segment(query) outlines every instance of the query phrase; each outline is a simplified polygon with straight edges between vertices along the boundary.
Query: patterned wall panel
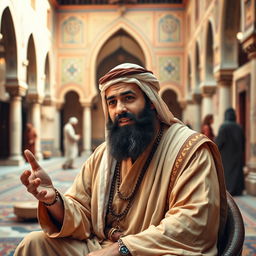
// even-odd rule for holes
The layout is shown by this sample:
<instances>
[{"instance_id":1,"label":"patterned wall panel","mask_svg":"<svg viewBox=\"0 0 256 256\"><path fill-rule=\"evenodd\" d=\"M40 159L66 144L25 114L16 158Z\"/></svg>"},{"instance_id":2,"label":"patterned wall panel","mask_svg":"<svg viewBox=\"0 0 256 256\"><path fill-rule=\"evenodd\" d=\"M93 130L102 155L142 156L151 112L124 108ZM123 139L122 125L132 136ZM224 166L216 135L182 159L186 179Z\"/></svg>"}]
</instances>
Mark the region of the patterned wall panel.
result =
<instances>
[{"instance_id":1,"label":"patterned wall panel","mask_svg":"<svg viewBox=\"0 0 256 256\"><path fill-rule=\"evenodd\" d=\"M251 0L246 1L244 0L244 18L245 30L247 30L252 26L254 21L255 21L255 1L251 1Z\"/></svg>"},{"instance_id":2,"label":"patterned wall panel","mask_svg":"<svg viewBox=\"0 0 256 256\"><path fill-rule=\"evenodd\" d=\"M79 45L84 44L84 33L85 29L83 20L80 19L74 16L70 16L61 23L60 28L60 43L63 45L68 45L66 44L73 45Z\"/></svg>"},{"instance_id":3,"label":"patterned wall panel","mask_svg":"<svg viewBox=\"0 0 256 256\"><path fill-rule=\"evenodd\" d=\"M181 20L171 14L168 14L160 18L158 25L158 41L161 43L176 43L181 41Z\"/></svg>"},{"instance_id":4,"label":"patterned wall panel","mask_svg":"<svg viewBox=\"0 0 256 256\"><path fill-rule=\"evenodd\" d=\"M84 63L84 59L82 58L62 58L61 61L61 85L67 84L69 83L73 83L81 85L83 84L83 77Z\"/></svg>"},{"instance_id":5,"label":"patterned wall panel","mask_svg":"<svg viewBox=\"0 0 256 256\"><path fill-rule=\"evenodd\" d=\"M182 83L181 82L181 56L159 56L158 60L159 66L158 64L159 69L158 74L159 72L159 79L161 83L168 82L172 82L178 84Z\"/></svg>"}]
</instances>

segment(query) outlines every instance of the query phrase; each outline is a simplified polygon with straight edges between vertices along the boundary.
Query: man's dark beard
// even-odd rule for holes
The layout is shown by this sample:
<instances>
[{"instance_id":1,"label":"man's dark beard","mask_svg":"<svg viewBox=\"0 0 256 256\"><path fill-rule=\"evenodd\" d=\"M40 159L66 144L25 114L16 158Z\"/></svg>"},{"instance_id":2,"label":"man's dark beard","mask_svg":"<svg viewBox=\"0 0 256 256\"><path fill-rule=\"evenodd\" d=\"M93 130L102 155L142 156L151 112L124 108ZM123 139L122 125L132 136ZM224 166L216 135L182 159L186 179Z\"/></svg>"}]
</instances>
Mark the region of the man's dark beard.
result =
<instances>
[{"instance_id":1,"label":"man's dark beard","mask_svg":"<svg viewBox=\"0 0 256 256\"><path fill-rule=\"evenodd\" d=\"M156 126L156 114L154 109L151 109L150 105L147 101L145 107L137 117L131 113L123 113L118 116L113 122L109 119L107 126L109 133L110 152L113 157L118 161L126 159L130 157L135 161L141 153L145 150L152 140L155 134ZM123 117L127 117L134 121L134 123L129 125L122 126L118 126L118 120Z\"/></svg>"}]
</instances>

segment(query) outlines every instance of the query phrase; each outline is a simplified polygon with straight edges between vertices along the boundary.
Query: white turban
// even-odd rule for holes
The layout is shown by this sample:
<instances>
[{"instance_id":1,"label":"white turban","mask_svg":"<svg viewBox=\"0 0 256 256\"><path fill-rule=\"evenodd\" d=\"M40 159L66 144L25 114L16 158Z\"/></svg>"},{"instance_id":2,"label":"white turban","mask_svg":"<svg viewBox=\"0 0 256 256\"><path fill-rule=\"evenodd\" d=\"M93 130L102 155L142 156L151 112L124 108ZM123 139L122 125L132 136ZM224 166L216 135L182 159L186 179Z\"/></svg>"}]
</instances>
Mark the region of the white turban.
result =
<instances>
[{"instance_id":1,"label":"white turban","mask_svg":"<svg viewBox=\"0 0 256 256\"><path fill-rule=\"evenodd\" d=\"M70 117L69 119L69 123L74 124L74 125L78 123L78 119L75 117Z\"/></svg>"},{"instance_id":2,"label":"white turban","mask_svg":"<svg viewBox=\"0 0 256 256\"><path fill-rule=\"evenodd\" d=\"M148 97L155 107L158 114L160 120L165 123L169 125L174 122L182 122L174 117L172 113L164 101L158 93L160 87L159 82L155 76L149 71L145 69L138 65L129 63L125 63L119 65L112 69L104 76L100 80L100 84L99 86L101 93L103 110L105 115L105 121L108 122L108 113L106 101L105 96L105 92L107 88L114 84L121 83L134 83L138 85L141 89Z\"/></svg>"}]
</instances>

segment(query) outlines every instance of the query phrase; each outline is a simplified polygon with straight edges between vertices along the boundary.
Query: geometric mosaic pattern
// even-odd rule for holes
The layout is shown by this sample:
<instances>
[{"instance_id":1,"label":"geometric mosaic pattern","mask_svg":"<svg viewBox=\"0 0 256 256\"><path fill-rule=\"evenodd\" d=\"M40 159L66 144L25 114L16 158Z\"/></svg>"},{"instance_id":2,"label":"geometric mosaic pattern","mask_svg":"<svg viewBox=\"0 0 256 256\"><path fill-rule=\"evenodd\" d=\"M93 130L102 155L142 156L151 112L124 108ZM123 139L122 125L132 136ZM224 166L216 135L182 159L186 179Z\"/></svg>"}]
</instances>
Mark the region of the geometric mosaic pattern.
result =
<instances>
[{"instance_id":1,"label":"geometric mosaic pattern","mask_svg":"<svg viewBox=\"0 0 256 256\"><path fill-rule=\"evenodd\" d=\"M82 21L77 18L73 16L71 16L61 24L61 33L62 43L65 44L81 44L83 43L84 25Z\"/></svg>"},{"instance_id":2,"label":"geometric mosaic pattern","mask_svg":"<svg viewBox=\"0 0 256 256\"><path fill-rule=\"evenodd\" d=\"M170 14L166 15L160 19L158 27L159 35L159 42L165 43L172 42L179 42L181 38L180 33L181 35L180 26L180 20Z\"/></svg>"},{"instance_id":3,"label":"geometric mosaic pattern","mask_svg":"<svg viewBox=\"0 0 256 256\"><path fill-rule=\"evenodd\" d=\"M173 82L179 84L181 81L180 71L181 61L181 57L179 56L160 56L159 59L159 78L161 82Z\"/></svg>"},{"instance_id":4,"label":"geometric mosaic pattern","mask_svg":"<svg viewBox=\"0 0 256 256\"><path fill-rule=\"evenodd\" d=\"M70 83L80 84L79 85L83 84L83 77L84 63L83 58L62 58L61 61L61 83L62 85Z\"/></svg>"}]
</instances>

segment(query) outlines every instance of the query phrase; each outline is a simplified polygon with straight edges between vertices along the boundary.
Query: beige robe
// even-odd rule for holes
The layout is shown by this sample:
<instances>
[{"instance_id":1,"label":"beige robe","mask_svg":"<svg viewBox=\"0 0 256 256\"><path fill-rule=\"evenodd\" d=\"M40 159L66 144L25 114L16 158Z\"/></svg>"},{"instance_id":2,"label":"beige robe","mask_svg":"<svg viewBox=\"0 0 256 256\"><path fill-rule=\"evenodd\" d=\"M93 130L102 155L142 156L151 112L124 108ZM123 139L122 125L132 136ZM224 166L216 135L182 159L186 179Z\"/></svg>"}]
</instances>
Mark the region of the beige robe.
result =
<instances>
[{"instance_id":1,"label":"beige robe","mask_svg":"<svg viewBox=\"0 0 256 256\"><path fill-rule=\"evenodd\" d=\"M165 132L146 173L130 210L121 224L124 236L122 239L133 255L147 256L154 255L217 255L217 240L220 221L225 221L226 208L224 179L221 170L218 174L215 167L221 168L219 155L214 144L204 136L191 148L191 143L186 139L196 134L180 123L175 123ZM45 233L52 238L71 237L80 240L87 240L87 244L93 244L95 249L106 246L110 243L104 234L104 230L98 225L99 218L98 205L100 200L99 195L99 169L106 147L105 143L95 150L91 157L87 160L72 186L62 198L64 203L65 211L64 221L61 230L58 229L47 214L47 210L40 202L39 207L39 221ZM120 190L128 194L133 187L138 173L150 149L149 147L145 153L133 164L127 175L123 177ZM114 197L114 206L119 212L125 205ZM185 158L174 162L180 150ZM177 177L172 179L171 171L176 172ZM93 243L88 242L93 238ZM126 168L123 163L122 168ZM187 144L183 145L185 140Z\"/></svg>"},{"instance_id":2,"label":"beige robe","mask_svg":"<svg viewBox=\"0 0 256 256\"><path fill-rule=\"evenodd\" d=\"M66 162L65 162L66 164L71 166L73 164L73 160L78 156L78 145L79 135L77 135L75 134L75 130L71 123L67 123L64 127L64 147Z\"/></svg>"}]
</instances>

